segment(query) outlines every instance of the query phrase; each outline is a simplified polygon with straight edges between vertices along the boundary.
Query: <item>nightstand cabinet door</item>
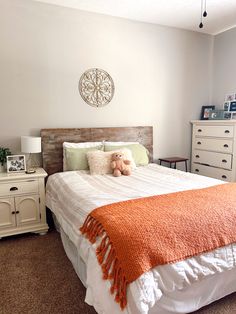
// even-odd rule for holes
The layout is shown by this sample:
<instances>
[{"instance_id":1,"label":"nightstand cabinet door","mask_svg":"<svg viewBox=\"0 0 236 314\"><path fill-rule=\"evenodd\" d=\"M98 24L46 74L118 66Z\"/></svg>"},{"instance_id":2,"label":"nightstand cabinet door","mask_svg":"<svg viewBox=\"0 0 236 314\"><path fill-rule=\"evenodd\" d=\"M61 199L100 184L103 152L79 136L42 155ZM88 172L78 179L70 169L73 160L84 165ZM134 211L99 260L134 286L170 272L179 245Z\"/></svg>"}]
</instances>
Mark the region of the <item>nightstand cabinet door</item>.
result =
<instances>
[{"instance_id":1,"label":"nightstand cabinet door","mask_svg":"<svg viewBox=\"0 0 236 314\"><path fill-rule=\"evenodd\" d=\"M39 200L39 195L28 195L30 196L15 197L15 204L16 212L17 226L20 226L30 224L30 225L35 224L40 222Z\"/></svg>"},{"instance_id":2,"label":"nightstand cabinet door","mask_svg":"<svg viewBox=\"0 0 236 314\"><path fill-rule=\"evenodd\" d=\"M14 198L2 198L4 199L0 199L0 229L12 228L16 226L15 211L15 209Z\"/></svg>"}]
</instances>

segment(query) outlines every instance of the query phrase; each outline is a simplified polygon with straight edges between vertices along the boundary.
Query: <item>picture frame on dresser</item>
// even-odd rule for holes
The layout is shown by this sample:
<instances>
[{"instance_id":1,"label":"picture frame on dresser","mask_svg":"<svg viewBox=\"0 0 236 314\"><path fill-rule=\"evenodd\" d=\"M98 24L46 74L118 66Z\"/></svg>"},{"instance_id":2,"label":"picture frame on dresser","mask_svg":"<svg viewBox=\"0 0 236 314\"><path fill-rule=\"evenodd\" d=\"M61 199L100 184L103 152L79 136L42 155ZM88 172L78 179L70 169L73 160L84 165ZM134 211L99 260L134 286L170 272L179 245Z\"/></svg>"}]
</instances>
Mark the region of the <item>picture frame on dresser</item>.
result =
<instances>
[{"instance_id":1,"label":"picture frame on dresser","mask_svg":"<svg viewBox=\"0 0 236 314\"><path fill-rule=\"evenodd\" d=\"M236 111L236 100L230 102L229 111L234 112Z\"/></svg>"},{"instance_id":2,"label":"picture frame on dresser","mask_svg":"<svg viewBox=\"0 0 236 314\"><path fill-rule=\"evenodd\" d=\"M208 120L210 116L211 111L215 109L215 106L213 105L210 105L206 106L202 106L201 112L201 116L200 119L203 120Z\"/></svg>"},{"instance_id":3,"label":"picture frame on dresser","mask_svg":"<svg viewBox=\"0 0 236 314\"><path fill-rule=\"evenodd\" d=\"M224 119L229 120L227 119L231 119L231 112L225 111L224 112Z\"/></svg>"},{"instance_id":4,"label":"picture frame on dresser","mask_svg":"<svg viewBox=\"0 0 236 314\"><path fill-rule=\"evenodd\" d=\"M230 103L230 101L225 101L223 107L224 112L225 111L229 111Z\"/></svg>"},{"instance_id":5,"label":"picture frame on dresser","mask_svg":"<svg viewBox=\"0 0 236 314\"><path fill-rule=\"evenodd\" d=\"M236 93L229 93L225 95L225 101L227 102L228 101L232 101L236 99Z\"/></svg>"},{"instance_id":6,"label":"picture frame on dresser","mask_svg":"<svg viewBox=\"0 0 236 314\"><path fill-rule=\"evenodd\" d=\"M236 112L232 112L231 115L231 119L236 120Z\"/></svg>"},{"instance_id":7,"label":"picture frame on dresser","mask_svg":"<svg viewBox=\"0 0 236 314\"><path fill-rule=\"evenodd\" d=\"M25 172L26 170L26 168L25 155L10 155L8 156L7 157L7 172L10 173L16 173Z\"/></svg>"}]
</instances>

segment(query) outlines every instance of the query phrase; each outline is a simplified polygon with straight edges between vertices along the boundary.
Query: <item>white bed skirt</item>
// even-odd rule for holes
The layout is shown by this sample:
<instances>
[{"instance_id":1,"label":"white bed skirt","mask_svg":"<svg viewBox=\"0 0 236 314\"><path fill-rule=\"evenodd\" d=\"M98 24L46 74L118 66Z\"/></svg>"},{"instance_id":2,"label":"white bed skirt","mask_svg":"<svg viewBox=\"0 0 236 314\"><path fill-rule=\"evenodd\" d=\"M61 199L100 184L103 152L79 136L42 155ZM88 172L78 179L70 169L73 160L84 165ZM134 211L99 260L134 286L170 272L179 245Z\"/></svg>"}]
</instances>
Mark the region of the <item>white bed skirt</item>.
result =
<instances>
[{"instance_id":1,"label":"white bed skirt","mask_svg":"<svg viewBox=\"0 0 236 314\"><path fill-rule=\"evenodd\" d=\"M192 285L188 289L178 290L168 294L163 295L153 308L149 312L149 314L166 314L189 313L194 311L223 297L236 291L236 269L225 271L205 278L202 282L197 282ZM101 280L102 274L99 264L96 262L96 257L92 258L93 263L92 267L89 267L90 271L87 275L87 268L80 256L76 247L56 221L55 216L53 215L57 230L60 231L62 241L65 251L75 270L78 276L86 288L86 295L85 302L94 307L98 314L114 314L120 312L118 304L114 300L109 291L108 281ZM130 314L138 314L139 312L128 293L129 311ZM94 278L92 282L96 282L96 286L90 284L89 278ZM94 280L97 276L98 280Z\"/></svg>"}]
</instances>

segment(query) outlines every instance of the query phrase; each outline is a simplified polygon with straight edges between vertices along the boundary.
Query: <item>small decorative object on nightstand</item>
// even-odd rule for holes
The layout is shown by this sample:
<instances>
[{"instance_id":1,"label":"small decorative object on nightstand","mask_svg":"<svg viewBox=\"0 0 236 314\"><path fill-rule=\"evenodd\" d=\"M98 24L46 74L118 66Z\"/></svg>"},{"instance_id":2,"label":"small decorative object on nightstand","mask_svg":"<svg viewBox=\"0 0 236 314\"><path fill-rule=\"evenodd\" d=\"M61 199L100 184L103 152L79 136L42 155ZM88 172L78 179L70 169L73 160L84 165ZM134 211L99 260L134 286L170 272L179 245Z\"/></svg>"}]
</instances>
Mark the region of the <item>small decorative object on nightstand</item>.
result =
<instances>
[{"instance_id":1,"label":"small decorative object on nightstand","mask_svg":"<svg viewBox=\"0 0 236 314\"><path fill-rule=\"evenodd\" d=\"M0 173L0 238L11 235L29 232L38 233L42 235L47 233L48 227L46 220L45 195L45 189L44 180L47 175L43 168L37 168L35 173L30 175L23 173L12 174L4 173Z\"/></svg>"},{"instance_id":2,"label":"small decorative object on nightstand","mask_svg":"<svg viewBox=\"0 0 236 314\"><path fill-rule=\"evenodd\" d=\"M174 169L176 169L176 163L181 162L185 162L185 169L187 173L187 163L188 159L187 158L179 157L169 157L167 158L161 158L159 159L160 163L161 166L162 162L164 162L169 163L170 169L172 166L172 162L174 165Z\"/></svg>"}]
</instances>

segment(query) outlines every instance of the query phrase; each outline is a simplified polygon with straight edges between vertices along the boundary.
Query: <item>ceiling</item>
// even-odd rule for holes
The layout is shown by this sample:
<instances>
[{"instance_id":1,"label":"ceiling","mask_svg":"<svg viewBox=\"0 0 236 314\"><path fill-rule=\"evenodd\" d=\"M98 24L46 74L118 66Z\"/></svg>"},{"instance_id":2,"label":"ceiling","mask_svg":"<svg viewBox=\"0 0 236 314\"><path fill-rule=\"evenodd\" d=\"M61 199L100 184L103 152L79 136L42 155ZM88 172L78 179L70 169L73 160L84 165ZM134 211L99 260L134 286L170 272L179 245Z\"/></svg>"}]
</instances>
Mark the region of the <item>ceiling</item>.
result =
<instances>
[{"instance_id":1,"label":"ceiling","mask_svg":"<svg viewBox=\"0 0 236 314\"><path fill-rule=\"evenodd\" d=\"M212 34L214 35L236 26L236 0L207 0L207 8L208 16L203 20L204 28L199 30L198 26L200 21L201 0L32 0L35 1L42 2L72 8L93 12L145 22L163 25L175 27Z\"/></svg>"}]
</instances>

